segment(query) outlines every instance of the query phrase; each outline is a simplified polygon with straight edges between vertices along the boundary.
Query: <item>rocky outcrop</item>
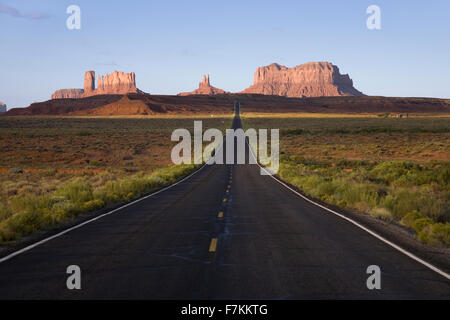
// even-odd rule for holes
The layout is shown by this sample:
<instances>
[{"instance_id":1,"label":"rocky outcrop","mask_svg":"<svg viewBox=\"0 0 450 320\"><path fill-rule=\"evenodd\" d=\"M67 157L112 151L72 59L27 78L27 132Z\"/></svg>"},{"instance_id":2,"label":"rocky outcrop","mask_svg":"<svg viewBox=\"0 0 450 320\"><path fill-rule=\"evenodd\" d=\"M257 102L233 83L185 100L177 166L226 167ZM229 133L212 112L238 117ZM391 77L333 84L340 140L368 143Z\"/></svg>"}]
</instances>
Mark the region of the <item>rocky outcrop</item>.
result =
<instances>
[{"instance_id":1,"label":"rocky outcrop","mask_svg":"<svg viewBox=\"0 0 450 320\"><path fill-rule=\"evenodd\" d=\"M136 88L135 77L135 72L127 73L115 71L112 73L105 76L98 76L98 88L95 87L95 71L88 71L85 73L84 84L84 89L61 89L56 91L51 95L51 99L80 98L88 97L96 95L113 94L141 93L143 92Z\"/></svg>"},{"instance_id":2,"label":"rocky outcrop","mask_svg":"<svg viewBox=\"0 0 450 320\"><path fill-rule=\"evenodd\" d=\"M95 94L116 94L137 93L138 89L136 88L135 79L135 72L127 73L114 71L114 72L108 75L104 76L98 76L98 86Z\"/></svg>"},{"instance_id":3,"label":"rocky outcrop","mask_svg":"<svg viewBox=\"0 0 450 320\"><path fill-rule=\"evenodd\" d=\"M177 94L180 96L195 95L207 95L222 94L226 93L224 90L214 87L210 85L210 80L209 75L204 75L202 80L199 84L199 88L191 92L185 92Z\"/></svg>"},{"instance_id":4,"label":"rocky outcrop","mask_svg":"<svg viewBox=\"0 0 450 320\"><path fill-rule=\"evenodd\" d=\"M57 90L51 95L51 99L57 99L76 98L81 98L84 92L84 90L82 89L59 89L61 90Z\"/></svg>"},{"instance_id":5,"label":"rocky outcrop","mask_svg":"<svg viewBox=\"0 0 450 320\"><path fill-rule=\"evenodd\" d=\"M328 62L311 62L290 68L274 63L268 66L258 68L254 74L254 84L240 93L252 93L268 95L276 95L290 97L308 97L331 96L364 96L361 92L357 90L353 87L353 82L347 74L341 75L338 67Z\"/></svg>"},{"instance_id":6,"label":"rocky outcrop","mask_svg":"<svg viewBox=\"0 0 450 320\"><path fill-rule=\"evenodd\" d=\"M95 71L88 71L85 73L84 86L84 92L85 96L89 96L94 94L93 93L95 90Z\"/></svg>"},{"instance_id":7,"label":"rocky outcrop","mask_svg":"<svg viewBox=\"0 0 450 320\"><path fill-rule=\"evenodd\" d=\"M7 107L5 103L1 102L0 103L0 113L3 113L7 111Z\"/></svg>"}]
</instances>

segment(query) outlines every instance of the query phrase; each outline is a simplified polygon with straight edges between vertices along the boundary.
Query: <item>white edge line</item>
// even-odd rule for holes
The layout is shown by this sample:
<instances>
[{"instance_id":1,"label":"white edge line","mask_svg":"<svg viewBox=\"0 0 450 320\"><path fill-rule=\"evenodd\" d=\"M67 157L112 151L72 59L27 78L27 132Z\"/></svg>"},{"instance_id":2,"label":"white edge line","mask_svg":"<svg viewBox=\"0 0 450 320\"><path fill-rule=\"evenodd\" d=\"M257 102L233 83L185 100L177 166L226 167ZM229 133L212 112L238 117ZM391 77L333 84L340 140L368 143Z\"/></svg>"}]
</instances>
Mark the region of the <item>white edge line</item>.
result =
<instances>
[{"instance_id":1,"label":"white edge line","mask_svg":"<svg viewBox=\"0 0 450 320\"><path fill-rule=\"evenodd\" d=\"M186 180L203 169L210 160L209 158L201 167L182 179L159 190L155 192L137 199L120 207L81 223L60 232L21 249L10 254L0 259L0 264L14 257L30 250L53 239L57 238L67 233L104 217L112 214L136 203L165 191L173 187Z\"/></svg>"},{"instance_id":2,"label":"white edge line","mask_svg":"<svg viewBox=\"0 0 450 320\"><path fill-rule=\"evenodd\" d=\"M383 237L377 233L371 230L352 219L346 216L324 206L312 200L298 192L283 182L278 179L274 177L273 173L272 173L264 167L259 164L257 160L256 156L253 151L247 140L246 140L252 155L256 160L257 165L263 170L272 178L279 183L291 191L305 200L311 203L348 221L378 239L392 247L405 255L418 262L449 280L450 280L450 274L449 274L433 265L427 262L392 242Z\"/></svg>"}]
</instances>

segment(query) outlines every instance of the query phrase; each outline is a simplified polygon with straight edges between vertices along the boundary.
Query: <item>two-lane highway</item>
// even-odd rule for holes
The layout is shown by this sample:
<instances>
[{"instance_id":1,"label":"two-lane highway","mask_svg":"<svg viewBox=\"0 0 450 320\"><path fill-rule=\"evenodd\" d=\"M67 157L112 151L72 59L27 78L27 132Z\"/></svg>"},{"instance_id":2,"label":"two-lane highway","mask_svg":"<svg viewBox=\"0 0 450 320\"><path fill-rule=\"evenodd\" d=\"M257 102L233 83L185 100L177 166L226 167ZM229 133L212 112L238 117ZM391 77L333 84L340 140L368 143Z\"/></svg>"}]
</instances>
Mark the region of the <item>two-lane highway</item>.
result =
<instances>
[{"instance_id":1,"label":"two-lane highway","mask_svg":"<svg viewBox=\"0 0 450 320\"><path fill-rule=\"evenodd\" d=\"M341 218L303 199L268 176L261 176L258 165L216 165L205 166L189 178L169 189L67 233L1 263L0 268L0 298L9 299L226 299L380 298L384 299L401 298L450 299L450 281ZM68 290L66 286L66 267L77 264L81 269L82 290ZM367 276L366 270L369 265L379 265L382 271L380 290L369 290L366 285ZM240 118L236 116L233 127L241 127Z\"/></svg>"}]
</instances>

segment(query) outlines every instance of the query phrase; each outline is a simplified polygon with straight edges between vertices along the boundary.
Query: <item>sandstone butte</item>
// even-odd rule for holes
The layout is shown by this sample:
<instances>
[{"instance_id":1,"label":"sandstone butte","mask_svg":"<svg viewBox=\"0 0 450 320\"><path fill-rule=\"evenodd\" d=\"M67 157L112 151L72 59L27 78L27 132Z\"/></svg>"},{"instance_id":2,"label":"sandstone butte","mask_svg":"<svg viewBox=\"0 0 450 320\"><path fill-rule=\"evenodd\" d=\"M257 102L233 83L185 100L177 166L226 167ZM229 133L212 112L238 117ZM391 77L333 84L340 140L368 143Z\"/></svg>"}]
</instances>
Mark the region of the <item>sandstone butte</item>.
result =
<instances>
[{"instance_id":1,"label":"sandstone butte","mask_svg":"<svg viewBox=\"0 0 450 320\"><path fill-rule=\"evenodd\" d=\"M96 89L95 84L95 71L87 71L85 74L84 85L84 89L63 89L57 90L51 95L51 99L80 98L104 94L117 94L138 93L142 92L136 88L135 79L135 72L127 73L115 71L112 73L105 76L98 76L98 84Z\"/></svg>"},{"instance_id":2,"label":"sandstone butte","mask_svg":"<svg viewBox=\"0 0 450 320\"><path fill-rule=\"evenodd\" d=\"M338 67L329 62L310 62L290 68L274 63L267 66L257 68L254 74L254 84L240 93L249 93L290 97L308 97L331 96L361 96L365 95L353 87L353 82L347 74L341 75Z\"/></svg>"},{"instance_id":3,"label":"sandstone butte","mask_svg":"<svg viewBox=\"0 0 450 320\"><path fill-rule=\"evenodd\" d=\"M209 75L204 75L202 80L199 84L199 88L191 92L185 92L177 94L180 96L195 95L206 95L223 94L228 93L223 90L212 86L211 87Z\"/></svg>"}]
</instances>

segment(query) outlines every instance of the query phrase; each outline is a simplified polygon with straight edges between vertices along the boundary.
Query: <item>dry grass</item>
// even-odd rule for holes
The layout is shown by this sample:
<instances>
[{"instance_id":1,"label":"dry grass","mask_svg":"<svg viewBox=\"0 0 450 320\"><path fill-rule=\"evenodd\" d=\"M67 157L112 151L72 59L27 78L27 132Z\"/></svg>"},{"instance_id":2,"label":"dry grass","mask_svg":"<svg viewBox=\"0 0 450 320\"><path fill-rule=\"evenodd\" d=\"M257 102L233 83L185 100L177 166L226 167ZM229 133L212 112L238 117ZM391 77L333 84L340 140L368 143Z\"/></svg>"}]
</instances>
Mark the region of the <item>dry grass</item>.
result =
<instances>
[{"instance_id":1,"label":"dry grass","mask_svg":"<svg viewBox=\"0 0 450 320\"><path fill-rule=\"evenodd\" d=\"M158 188L171 183L195 169L194 165L173 166L170 157L172 146L178 143L170 141L172 131L177 128L185 128L193 132L194 119L177 117L152 119L132 118L36 118L15 117L13 118L0 118L0 148L2 152L0 159L0 242L12 240L36 231L53 227L82 213L100 208L111 203L126 202ZM231 117L217 118L202 118L204 130L212 127L224 130L230 127Z\"/></svg>"},{"instance_id":2,"label":"dry grass","mask_svg":"<svg viewBox=\"0 0 450 320\"><path fill-rule=\"evenodd\" d=\"M194 118L186 118L71 118L0 118L0 147L2 154L0 161L0 168L10 168L14 167L44 169L112 169L133 171L148 170L171 164L170 151L175 142L170 141L171 132L176 128L193 129ZM229 127L232 118L208 118L195 118L203 121L204 128L212 127L222 129Z\"/></svg>"}]
</instances>

